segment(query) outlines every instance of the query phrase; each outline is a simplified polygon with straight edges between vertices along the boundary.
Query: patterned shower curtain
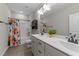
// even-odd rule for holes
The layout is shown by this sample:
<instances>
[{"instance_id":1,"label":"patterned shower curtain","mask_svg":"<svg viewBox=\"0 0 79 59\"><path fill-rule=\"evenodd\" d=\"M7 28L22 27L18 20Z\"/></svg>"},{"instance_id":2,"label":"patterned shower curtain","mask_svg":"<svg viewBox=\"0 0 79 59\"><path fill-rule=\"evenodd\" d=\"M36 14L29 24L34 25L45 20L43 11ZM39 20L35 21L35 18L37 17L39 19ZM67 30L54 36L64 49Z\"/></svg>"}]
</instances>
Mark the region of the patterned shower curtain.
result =
<instances>
[{"instance_id":1,"label":"patterned shower curtain","mask_svg":"<svg viewBox=\"0 0 79 59\"><path fill-rule=\"evenodd\" d=\"M8 25L9 29L8 42L8 46L10 47L14 46L18 46L20 42L20 33L19 24L19 20L14 19L9 17L8 19L9 27Z\"/></svg>"}]
</instances>

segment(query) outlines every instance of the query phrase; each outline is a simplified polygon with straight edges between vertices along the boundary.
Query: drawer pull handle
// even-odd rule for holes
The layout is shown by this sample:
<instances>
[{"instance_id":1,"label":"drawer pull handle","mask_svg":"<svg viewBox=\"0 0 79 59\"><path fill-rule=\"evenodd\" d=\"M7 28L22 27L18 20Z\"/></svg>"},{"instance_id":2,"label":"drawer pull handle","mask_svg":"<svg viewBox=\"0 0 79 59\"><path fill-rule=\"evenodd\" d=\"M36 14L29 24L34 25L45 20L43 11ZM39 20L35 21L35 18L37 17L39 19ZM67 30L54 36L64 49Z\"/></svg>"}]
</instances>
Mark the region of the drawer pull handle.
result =
<instances>
[{"instance_id":1,"label":"drawer pull handle","mask_svg":"<svg viewBox=\"0 0 79 59\"><path fill-rule=\"evenodd\" d=\"M38 43L41 45L42 45L40 42Z\"/></svg>"},{"instance_id":2,"label":"drawer pull handle","mask_svg":"<svg viewBox=\"0 0 79 59\"><path fill-rule=\"evenodd\" d=\"M38 51L41 55L42 52L39 50Z\"/></svg>"}]
</instances>

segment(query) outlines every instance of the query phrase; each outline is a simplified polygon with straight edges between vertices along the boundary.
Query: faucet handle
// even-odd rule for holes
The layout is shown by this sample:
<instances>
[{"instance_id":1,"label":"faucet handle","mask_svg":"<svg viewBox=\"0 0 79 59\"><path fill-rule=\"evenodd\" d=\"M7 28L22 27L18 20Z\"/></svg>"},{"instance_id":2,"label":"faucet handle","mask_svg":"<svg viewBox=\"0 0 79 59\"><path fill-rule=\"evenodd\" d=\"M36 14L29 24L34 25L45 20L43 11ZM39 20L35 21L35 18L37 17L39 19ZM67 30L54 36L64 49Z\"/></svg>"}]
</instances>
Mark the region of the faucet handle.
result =
<instances>
[{"instance_id":1,"label":"faucet handle","mask_svg":"<svg viewBox=\"0 0 79 59\"><path fill-rule=\"evenodd\" d=\"M74 34L74 37L76 37L76 34Z\"/></svg>"},{"instance_id":2,"label":"faucet handle","mask_svg":"<svg viewBox=\"0 0 79 59\"><path fill-rule=\"evenodd\" d=\"M64 37L68 40L66 41L70 41L70 38L68 36Z\"/></svg>"},{"instance_id":3,"label":"faucet handle","mask_svg":"<svg viewBox=\"0 0 79 59\"><path fill-rule=\"evenodd\" d=\"M68 33L70 34L67 36L71 37L72 35L72 33Z\"/></svg>"},{"instance_id":4,"label":"faucet handle","mask_svg":"<svg viewBox=\"0 0 79 59\"><path fill-rule=\"evenodd\" d=\"M75 39L75 43L78 44L78 39Z\"/></svg>"},{"instance_id":5,"label":"faucet handle","mask_svg":"<svg viewBox=\"0 0 79 59\"><path fill-rule=\"evenodd\" d=\"M72 33L69 33L69 35L72 35Z\"/></svg>"},{"instance_id":6,"label":"faucet handle","mask_svg":"<svg viewBox=\"0 0 79 59\"><path fill-rule=\"evenodd\" d=\"M75 40L79 41L79 39L77 37Z\"/></svg>"},{"instance_id":7,"label":"faucet handle","mask_svg":"<svg viewBox=\"0 0 79 59\"><path fill-rule=\"evenodd\" d=\"M65 38L68 39L70 37L66 36Z\"/></svg>"}]
</instances>

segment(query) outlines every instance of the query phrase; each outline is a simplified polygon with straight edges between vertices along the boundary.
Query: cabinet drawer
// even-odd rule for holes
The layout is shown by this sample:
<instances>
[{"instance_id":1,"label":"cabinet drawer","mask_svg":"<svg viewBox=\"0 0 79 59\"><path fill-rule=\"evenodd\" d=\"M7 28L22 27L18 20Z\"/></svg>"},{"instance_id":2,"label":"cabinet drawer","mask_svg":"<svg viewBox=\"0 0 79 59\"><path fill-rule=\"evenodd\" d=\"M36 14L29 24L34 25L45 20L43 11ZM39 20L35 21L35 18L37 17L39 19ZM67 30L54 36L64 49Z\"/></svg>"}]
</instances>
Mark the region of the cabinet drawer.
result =
<instances>
[{"instance_id":1,"label":"cabinet drawer","mask_svg":"<svg viewBox=\"0 0 79 59\"><path fill-rule=\"evenodd\" d=\"M44 50L40 48L39 50L38 48L38 56L44 56Z\"/></svg>"},{"instance_id":2,"label":"cabinet drawer","mask_svg":"<svg viewBox=\"0 0 79 59\"><path fill-rule=\"evenodd\" d=\"M56 56L66 56L66 54L62 52L61 52L53 47L50 46L46 44L45 47L45 55Z\"/></svg>"},{"instance_id":3,"label":"cabinet drawer","mask_svg":"<svg viewBox=\"0 0 79 59\"><path fill-rule=\"evenodd\" d=\"M38 49L41 49L39 48L44 49L44 42L43 42L39 40L38 41Z\"/></svg>"}]
</instances>

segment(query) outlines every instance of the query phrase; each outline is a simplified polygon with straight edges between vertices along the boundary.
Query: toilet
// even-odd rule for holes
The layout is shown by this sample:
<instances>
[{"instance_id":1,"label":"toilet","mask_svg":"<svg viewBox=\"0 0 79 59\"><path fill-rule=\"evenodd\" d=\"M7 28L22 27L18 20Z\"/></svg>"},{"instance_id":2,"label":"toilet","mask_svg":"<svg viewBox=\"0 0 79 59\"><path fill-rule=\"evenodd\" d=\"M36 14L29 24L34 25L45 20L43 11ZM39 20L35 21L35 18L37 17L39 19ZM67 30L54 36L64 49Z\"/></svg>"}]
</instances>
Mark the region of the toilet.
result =
<instances>
[{"instance_id":1,"label":"toilet","mask_svg":"<svg viewBox=\"0 0 79 59\"><path fill-rule=\"evenodd\" d=\"M31 46L31 39L28 37L29 38L25 37L21 37L21 44L26 44L27 48L30 48Z\"/></svg>"},{"instance_id":2,"label":"toilet","mask_svg":"<svg viewBox=\"0 0 79 59\"><path fill-rule=\"evenodd\" d=\"M26 43L27 48L31 48L31 41L32 40L28 39L27 38Z\"/></svg>"}]
</instances>

